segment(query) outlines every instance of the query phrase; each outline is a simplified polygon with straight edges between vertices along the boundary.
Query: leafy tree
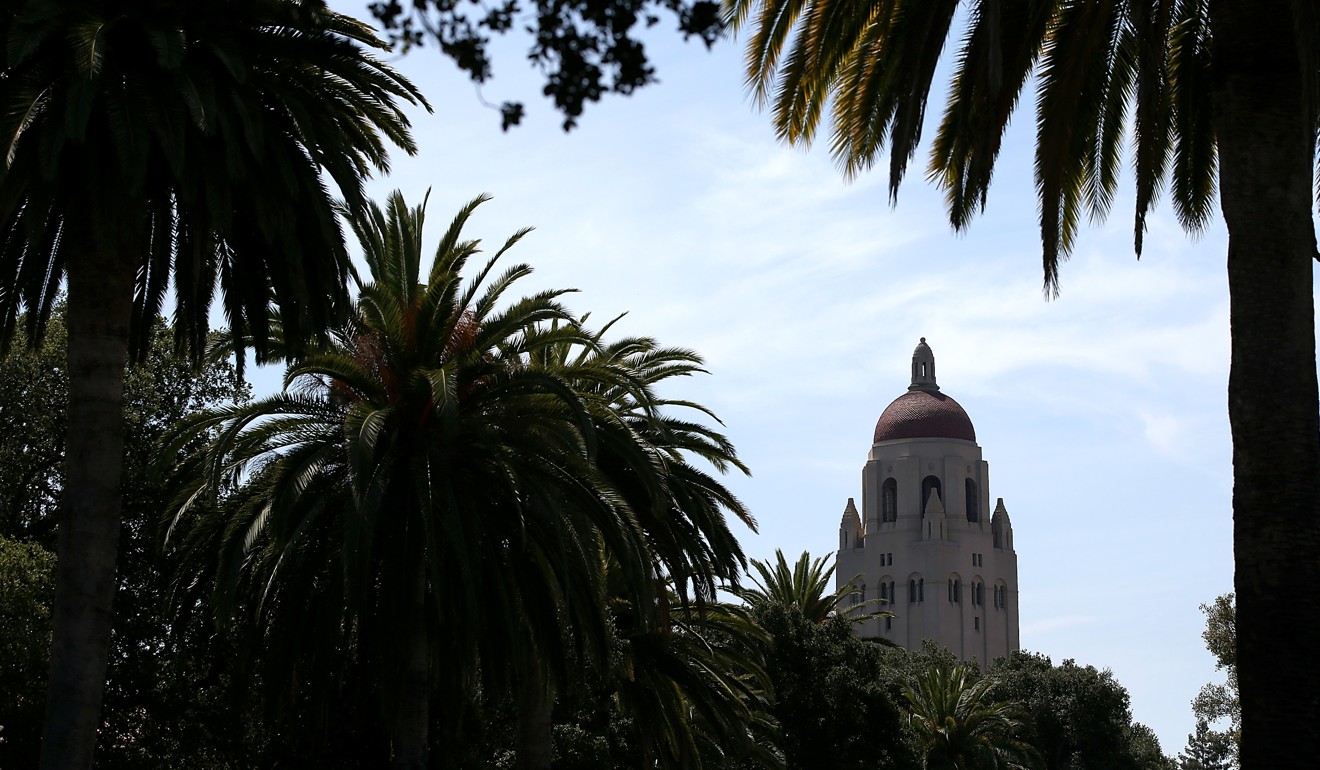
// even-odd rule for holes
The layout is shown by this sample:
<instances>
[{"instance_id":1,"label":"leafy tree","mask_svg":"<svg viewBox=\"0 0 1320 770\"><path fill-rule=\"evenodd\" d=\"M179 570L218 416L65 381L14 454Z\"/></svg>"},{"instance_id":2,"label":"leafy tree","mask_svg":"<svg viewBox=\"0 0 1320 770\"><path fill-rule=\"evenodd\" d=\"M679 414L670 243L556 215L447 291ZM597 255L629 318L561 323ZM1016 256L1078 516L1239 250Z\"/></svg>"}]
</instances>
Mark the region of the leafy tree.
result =
<instances>
[{"instance_id":1,"label":"leafy tree","mask_svg":"<svg viewBox=\"0 0 1320 770\"><path fill-rule=\"evenodd\" d=\"M1320 120L1320 16L1314 3L1285 0L867 0L727 0L733 27L747 29L748 78L758 102L770 105L778 134L789 142L810 143L828 113L835 157L849 176L871 168L888 148L891 197L896 192L918 146L936 66L950 36L960 37L948 97L927 167L928 176L945 192L951 224L961 230L984 205L1005 130L1029 78L1037 76L1035 180L1038 193L1046 291L1057 291L1059 262L1069 254L1082 216L1104 217L1114 198L1125 145L1129 146L1136 185L1135 248L1140 255L1146 213L1167 184L1177 216L1188 230L1198 232L1212 216L1215 190L1230 239L1227 259L1232 338L1228 401L1234 452L1234 537L1238 609L1244 616L1238 659L1247 767L1291 767L1320 742L1320 670L1308 664L1303 641L1320 636L1320 616L1296 613L1290 588L1316 583L1320 528L1320 393L1317 387L1313 261L1317 256L1312 207Z\"/></svg>"},{"instance_id":2,"label":"leafy tree","mask_svg":"<svg viewBox=\"0 0 1320 770\"><path fill-rule=\"evenodd\" d=\"M775 697L771 712L781 728L778 742L788 768L911 768L917 759L905 736L901 692L880 644L857 638L848 619L837 614L817 623L800 612L776 603L752 605L752 615L771 637L771 650L766 663Z\"/></svg>"},{"instance_id":3,"label":"leafy tree","mask_svg":"<svg viewBox=\"0 0 1320 770\"><path fill-rule=\"evenodd\" d=\"M1152 770L1179 770L1179 763L1165 755L1158 739L1153 730L1141 723L1131 723L1127 730L1126 742L1137 767Z\"/></svg>"},{"instance_id":4,"label":"leafy tree","mask_svg":"<svg viewBox=\"0 0 1320 770\"><path fill-rule=\"evenodd\" d=\"M169 504L169 488L156 470L160 464L180 459L181 453L166 458L158 445L165 432L197 411L247 402L252 388L239 376L235 359L210 358L197 367L190 357L173 350L171 327L158 321L142 364L128 367L125 380L125 429L124 480L121 487L123 519L116 573L115 616L96 766L107 770L186 765L197 766L247 763L262 747L264 737L248 711L237 709L228 692L233 671L225 659L233 654L234 640L232 632L218 632L195 607L176 613L167 604L168 587L176 565L162 550L163 521Z\"/></svg>"},{"instance_id":5,"label":"leafy tree","mask_svg":"<svg viewBox=\"0 0 1320 770\"><path fill-rule=\"evenodd\" d=\"M50 611L54 587L54 554L34 543L19 542L0 533L0 758L6 766L20 767L31 766L37 762L42 710L45 696L40 682L48 664L48 650L51 630Z\"/></svg>"},{"instance_id":6,"label":"leafy tree","mask_svg":"<svg viewBox=\"0 0 1320 770\"><path fill-rule=\"evenodd\" d=\"M1128 694L1108 670L1102 671L1067 660L1056 667L1046 655L1016 652L992 664L989 674L998 681L994 693L996 698L1020 704L1024 714L1023 738L1038 750L1048 770L1162 770L1166 761L1153 735L1143 726L1132 722Z\"/></svg>"},{"instance_id":7,"label":"leafy tree","mask_svg":"<svg viewBox=\"0 0 1320 770\"><path fill-rule=\"evenodd\" d=\"M527 56L529 62L546 73L545 93L564 117L564 130L574 128L587 102L596 102L606 93L628 94L657 80L637 30L657 25L664 10L673 15L684 40L696 35L709 49L725 30L716 0L536 0L528 6L513 0L486 3L475 0L374 0L368 4L374 16L406 50L431 41L478 85L484 83L494 74L488 46L492 37L518 30L531 35L532 43ZM500 108L504 130L520 122L525 112L522 102L504 102Z\"/></svg>"},{"instance_id":8,"label":"leafy tree","mask_svg":"<svg viewBox=\"0 0 1320 770\"><path fill-rule=\"evenodd\" d=\"M64 476L64 443L67 432L67 400L68 394L67 337L62 308L58 308L47 329L44 339L38 344L30 344L21 330L16 334L19 349L0 359L0 475L0 533L14 539L35 542L50 550L55 549L57 512Z\"/></svg>"},{"instance_id":9,"label":"leafy tree","mask_svg":"<svg viewBox=\"0 0 1320 770\"><path fill-rule=\"evenodd\" d=\"M123 453L122 396L125 359L140 359L170 283L174 286L176 344L198 354L205 341L211 300L220 286L226 321L265 357L269 332L267 309L273 298L286 339L301 340L344 316L349 263L322 170L352 210L362 206L362 181L372 168L386 169L385 139L413 151L399 100L420 101L412 86L366 51L381 44L366 27L311 0L222 0L204 3L147 3L128 0L15 0L0 10L0 37L9 42L0 56L0 130L7 151L0 172L0 342L8 345L21 310L32 342L40 341L62 281L67 281L70 391L67 473L61 506L51 671L42 763L47 769L91 766L102 699L114 595Z\"/></svg>"},{"instance_id":10,"label":"leafy tree","mask_svg":"<svg viewBox=\"0 0 1320 770\"><path fill-rule=\"evenodd\" d=\"M1232 770L1238 767L1236 748L1227 732L1213 730L1206 721L1197 720L1195 733L1189 735L1187 747L1179 754L1177 766L1180 770Z\"/></svg>"},{"instance_id":11,"label":"leafy tree","mask_svg":"<svg viewBox=\"0 0 1320 770\"><path fill-rule=\"evenodd\" d=\"M1017 737L1023 727L1022 711L1015 703L995 702L989 693L996 683L991 677L979 678L975 670L962 666L935 665L930 667L905 690L909 711L909 726L916 739L922 767L928 770L1023 769L1038 766L1038 755L1032 747Z\"/></svg>"},{"instance_id":12,"label":"leafy tree","mask_svg":"<svg viewBox=\"0 0 1320 770\"><path fill-rule=\"evenodd\" d=\"M154 326L144 361L128 370L125 386L125 479L122 492L124 528L119 544L116 614L98 753L98 767L203 766L213 756L241 762L253 737L242 730L244 715L233 713L222 693L224 637L217 638L206 625L166 614L161 596L172 568L159 551L156 525L163 510L165 492L151 470L160 433L194 409L247 398L248 388L238 377L232 361L208 361L198 372L188 357L172 352L172 332L162 321ZM57 306L42 344L30 349L21 338L19 348L0 362L0 455L13 461L0 463L0 536L32 540L31 548L55 547L54 512L64 484L64 427L67 421L68 381L66 367L64 307ZM11 723L7 751L14 767L37 765L49 633L50 595L42 603L47 635L39 647L43 667L25 672L26 686L38 694L27 698L0 684L0 703L10 704L31 729ZM0 645L19 644L21 625L0 624Z\"/></svg>"},{"instance_id":13,"label":"leafy tree","mask_svg":"<svg viewBox=\"0 0 1320 770\"><path fill-rule=\"evenodd\" d=\"M1202 635L1210 652L1216 657L1216 669L1226 671L1226 680L1224 684L1209 683L1202 688L1191 704L1196 719L1196 732L1189 736L1188 756L1195 761L1212 766L1222 764L1230 768L1237 768L1241 729L1241 709L1239 701L1237 669L1237 653L1234 593L1218 596L1213 603L1199 606L1207 618L1206 628ZM1214 730L1212 725L1227 720L1227 730Z\"/></svg>"}]
</instances>

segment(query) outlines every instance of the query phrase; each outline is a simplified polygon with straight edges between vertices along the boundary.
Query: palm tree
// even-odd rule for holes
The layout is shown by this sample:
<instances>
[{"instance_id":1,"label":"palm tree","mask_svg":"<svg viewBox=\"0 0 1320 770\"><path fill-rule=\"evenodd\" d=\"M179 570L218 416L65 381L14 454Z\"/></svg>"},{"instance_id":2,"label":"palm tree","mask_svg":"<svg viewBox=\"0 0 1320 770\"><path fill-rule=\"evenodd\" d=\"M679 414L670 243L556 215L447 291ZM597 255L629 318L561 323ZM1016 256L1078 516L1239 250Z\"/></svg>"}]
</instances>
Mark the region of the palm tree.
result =
<instances>
[{"instance_id":1,"label":"palm tree","mask_svg":"<svg viewBox=\"0 0 1320 770\"><path fill-rule=\"evenodd\" d=\"M241 408L202 413L179 428L178 441L210 428L221 430L216 442L177 474L183 483L176 523L198 514L183 549L215 564L215 602L220 618L232 614L246 595L263 637L264 672L287 674L354 653L379 676L396 767L424 767L432 693L439 688L442 705L465 701L478 675L500 692L520 681L543 682L542 667L561 677L570 635L575 648L602 656L609 639L601 563L610 554L632 578L625 585L644 585L650 565L636 524L609 492L589 460L595 444L589 409L575 384L615 376L606 368L530 366L544 346L591 342L557 301L564 291L545 291L500 307L504 294L531 269L520 264L493 275L499 258L528 231L517 232L464 285L462 271L480 243L460 240L461 229L484 196L463 207L443 237L425 282L420 279L424 205L410 210L397 192L384 210L373 205L355 226L371 273L352 317L328 345L298 359L287 371L285 392ZM196 507L250 472L218 517Z\"/></svg>"},{"instance_id":2,"label":"palm tree","mask_svg":"<svg viewBox=\"0 0 1320 770\"><path fill-rule=\"evenodd\" d=\"M1010 703L992 701L988 694L996 682L989 678L976 679L967 667L935 664L925 670L904 692L909 708L909 726L917 740L924 768L928 770L1026 770L1042 766L1038 754L1033 748L1014 737L1024 726L1016 708Z\"/></svg>"},{"instance_id":3,"label":"palm tree","mask_svg":"<svg viewBox=\"0 0 1320 770\"><path fill-rule=\"evenodd\" d=\"M1312 262L1318 255L1311 207L1320 112L1320 16L1314 3L1283 0L725 0L734 27L747 27L747 79L757 100L771 105L778 134L789 142L810 143L829 107L832 151L847 175L859 174L877 162L888 144L891 197L917 149L936 65L949 37L961 37L943 116L928 165L928 176L945 192L951 224L961 230L985 202L1004 132L1028 78L1037 77L1035 180L1038 192L1046 290L1057 292L1059 262L1071 248L1081 216L1105 216L1117 185L1124 143L1129 141L1136 185L1135 246L1140 255L1146 213L1167 183L1179 221L1194 233L1212 216L1215 186L1229 235L1228 271L1232 340L1228 403L1234 450L1235 588L1242 618L1239 653L1245 767L1290 767L1320 740L1320 714L1313 695L1320 687L1320 673L1306 663L1303 640L1320 635L1320 617L1293 618L1293 591L1320 577L1320 444ZM965 29L954 29L960 6L967 9Z\"/></svg>"},{"instance_id":4,"label":"palm tree","mask_svg":"<svg viewBox=\"0 0 1320 770\"><path fill-rule=\"evenodd\" d=\"M429 698L438 689L441 708L463 705L474 691L512 695L519 705L519 766L542 767L550 762L549 721L556 685L570 677L573 658L604 672L616 638L606 598L646 610L646 622L668 621L667 573L701 588L739 568L742 555L723 515L726 510L755 525L732 493L686 461L689 454L723 467L743 467L723 435L659 411L680 402L655 397L653 384L700 367L696 355L632 337L610 346L558 304L562 291L548 291L501 306L511 286L531 271L524 264L493 274L498 259L527 232L516 233L464 286L461 272L479 245L459 237L479 198L461 210L442 239L426 282L420 281L424 205L410 210L396 192L384 210L374 206L354 224L371 273L353 316L328 345L300 358L286 373L286 392L243 408L204 413L180 426L175 440L214 430L218 440L176 473L182 484L176 517L192 569L183 588L202 570L212 570L216 609L225 618L248 601L261 633L262 670L275 686L344 655L362 660L380 676L397 767L425 763ZM224 500L218 511L207 511L208 500ZM240 483L226 501L226 484Z\"/></svg>"},{"instance_id":5,"label":"palm tree","mask_svg":"<svg viewBox=\"0 0 1320 770\"><path fill-rule=\"evenodd\" d=\"M751 576L756 588L741 588L736 591L737 595L755 609L776 608L800 614L811 622L819 624L838 611L846 600L862 596L863 592L855 577L831 593L828 588L835 569L828 556L812 560L808 552L803 552L791 570L781 550L777 549L775 565L753 559L752 565L761 577ZM875 605L879 600L873 599L844 606L840 613L851 624L855 625L871 619L892 616L888 611L866 612L866 608Z\"/></svg>"},{"instance_id":6,"label":"palm tree","mask_svg":"<svg viewBox=\"0 0 1320 770\"><path fill-rule=\"evenodd\" d=\"M140 358L172 282L177 345L198 354L204 345L209 311L218 283L227 324L251 340L260 358L267 352L267 306L273 298L287 339L297 342L342 318L348 306L344 285L350 266L322 171L351 209L361 207L363 177L387 166L385 140L414 151L399 101L420 102L417 90L366 50L383 46L368 28L311 0L220 0L204 3L150 3L125 0L15 0L0 10L0 103L4 154L0 172L0 343L8 344L19 314L26 311L29 340L39 341L62 282L67 280L71 425L61 517L51 674L42 767L91 766L111 626L122 453L122 380L127 357Z\"/></svg>"}]
</instances>

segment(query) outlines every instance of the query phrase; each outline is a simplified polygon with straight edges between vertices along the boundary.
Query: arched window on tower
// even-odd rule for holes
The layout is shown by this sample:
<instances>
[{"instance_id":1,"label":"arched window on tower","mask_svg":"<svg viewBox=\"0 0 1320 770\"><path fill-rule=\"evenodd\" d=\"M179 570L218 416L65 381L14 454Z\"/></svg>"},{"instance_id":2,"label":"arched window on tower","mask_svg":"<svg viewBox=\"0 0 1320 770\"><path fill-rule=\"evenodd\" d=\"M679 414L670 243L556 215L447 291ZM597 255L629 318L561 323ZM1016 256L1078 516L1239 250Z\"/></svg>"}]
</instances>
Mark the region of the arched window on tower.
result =
<instances>
[{"instance_id":1,"label":"arched window on tower","mask_svg":"<svg viewBox=\"0 0 1320 770\"><path fill-rule=\"evenodd\" d=\"M909 596L908 603L915 603L917 596L917 587L915 579L909 579Z\"/></svg>"},{"instance_id":2,"label":"arched window on tower","mask_svg":"<svg viewBox=\"0 0 1320 770\"><path fill-rule=\"evenodd\" d=\"M925 508L929 500L932 489L937 491L942 502L944 498L940 479L932 474L924 478L922 482L921 501L922 510L924 516Z\"/></svg>"},{"instance_id":3,"label":"arched window on tower","mask_svg":"<svg viewBox=\"0 0 1320 770\"><path fill-rule=\"evenodd\" d=\"M889 478L882 484L881 509L881 522L896 522L897 516L897 486L895 478Z\"/></svg>"},{"instance_id":4,"label":"arched window on tower","mask_svg":"<svg viewBox=\"0 0 1320 770\"><path fill-rule=\"evenodd\" d=\"M972 479L968 478L965 483L966 511L966 520L973 523L979 522L979 495L977 485Z\"/></svg>"}]
</instances>

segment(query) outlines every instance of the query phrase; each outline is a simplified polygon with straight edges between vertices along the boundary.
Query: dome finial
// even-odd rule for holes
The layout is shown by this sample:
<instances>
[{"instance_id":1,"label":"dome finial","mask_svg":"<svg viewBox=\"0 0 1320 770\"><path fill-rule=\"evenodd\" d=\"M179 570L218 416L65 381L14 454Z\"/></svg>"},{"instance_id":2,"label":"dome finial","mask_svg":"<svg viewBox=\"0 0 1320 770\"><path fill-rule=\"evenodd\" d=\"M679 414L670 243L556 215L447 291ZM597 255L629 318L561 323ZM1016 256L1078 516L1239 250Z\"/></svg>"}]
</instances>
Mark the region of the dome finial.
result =
<instances>
[{"instance_id":1,"label":"dome finial","mask_svg":"<svg viewBox=\"0 0 1320 770\"><path fill-rule=\"evenodd\" d=\"M927 345L925 337L921 337L919 342L914 351L912 361L912 379L908 390L940 391L936 380L934 359L932 349Z\"/></svg>"}]
</instances>

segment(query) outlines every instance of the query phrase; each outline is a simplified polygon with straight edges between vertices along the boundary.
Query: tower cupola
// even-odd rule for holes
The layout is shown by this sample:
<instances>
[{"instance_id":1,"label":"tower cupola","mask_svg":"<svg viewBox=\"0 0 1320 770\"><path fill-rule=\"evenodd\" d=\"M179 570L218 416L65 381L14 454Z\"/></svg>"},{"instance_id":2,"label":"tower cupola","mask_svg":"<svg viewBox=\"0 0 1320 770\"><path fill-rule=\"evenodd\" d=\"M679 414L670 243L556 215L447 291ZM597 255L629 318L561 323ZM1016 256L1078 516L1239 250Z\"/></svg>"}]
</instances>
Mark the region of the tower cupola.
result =
<instances>
[{"instance_id":1,"label":"tower cupola","mask_svg":"<svg viewBox=\"0 0 1320 770\"><path fill-rule=\"evenodd\" d=\"M912 375L910 387L886 408L877 422L872 443L915 438L944 438L975 442L975 430L967 414L954 399L940 392L936 379L933 353L923 336L915 349L912 358Z\"/></svg>"},{"instance_id":2,"label":"tower cupola","mask_svg":"<svg viewBox=\"0 0 1320 770\"><path fill-rule=\"evenodd\" d=\"M912 361L912 377L909 391L921 390L934 392L940 389L936 380L933 352L923 336L914 350Z\"/></svg>"}]
</instances>

